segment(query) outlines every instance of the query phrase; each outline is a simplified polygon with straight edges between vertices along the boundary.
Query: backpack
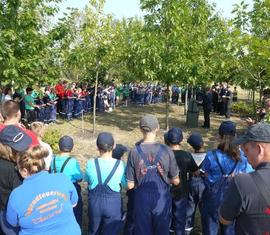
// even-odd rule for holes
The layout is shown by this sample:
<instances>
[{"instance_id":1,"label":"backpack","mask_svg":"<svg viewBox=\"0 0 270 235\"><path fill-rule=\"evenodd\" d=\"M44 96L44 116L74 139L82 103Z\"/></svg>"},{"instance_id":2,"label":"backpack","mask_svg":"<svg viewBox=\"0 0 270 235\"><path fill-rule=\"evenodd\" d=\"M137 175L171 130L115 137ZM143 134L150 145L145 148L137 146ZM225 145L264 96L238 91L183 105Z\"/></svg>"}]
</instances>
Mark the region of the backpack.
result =
<instances>
[{"instance_id":1,"label":"backpack","mask_svg":"<svg viewBox=\"0 0 270 235\"><path fill-rule=\"evenodd\" d=\"M49 173L57 173L56 167L56 163L55 158L57 157L54 157L53 160L53 164L50 166ZM59 173L63 173L64 169L67 164L72 158L73 157L68 157L63 164L61 168ZM53 170L52 168L53 165Z\"/></svg>"},{"instance_id":2,"label":"backpack","mask_svg":"<svg viewBox=\"0 0 270 235\"><path fill-rule=\"evenodd\" d=\"M226 192L232 179L233 175L232 175L235 170L238 163L238 161L236 161L234 165L228 174L224 171L219 161L216 151L212 151L214 157L219 167L222 174L222 177L213 184L211 185L209 189L211 192L217 203L218 204L220 204L223 200Z\"/></svg>"}]
</instances>

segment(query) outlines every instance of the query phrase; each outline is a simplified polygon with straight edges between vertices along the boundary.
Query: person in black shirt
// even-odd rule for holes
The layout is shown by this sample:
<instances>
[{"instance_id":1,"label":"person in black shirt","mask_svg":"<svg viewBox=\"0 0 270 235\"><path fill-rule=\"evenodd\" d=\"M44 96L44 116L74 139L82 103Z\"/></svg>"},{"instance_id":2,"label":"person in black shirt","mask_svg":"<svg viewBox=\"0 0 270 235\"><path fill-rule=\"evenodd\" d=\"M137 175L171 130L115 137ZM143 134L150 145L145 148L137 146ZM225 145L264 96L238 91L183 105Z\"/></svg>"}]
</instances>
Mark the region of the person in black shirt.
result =
<instances>
[{"instance_id":1,"label":"person in black shirt","mask_svg":"<svg viewBox=\"0 0 270 235\"><path fill-rule=\"evenodd\" d=\"M175 156L176 161L180 171L179 175L180 179L180 186L172 186L171 191L173 200L172 207L172 212L173 216L172 221L172 225L171 227L174 231L176 235L180 235L185 234L186 213L187 207L188 195L189 191L187 179L187 173L190 172L196 175L200 175L199 169L192 156L191 153L184 151L180 149L180 143L182 142L183 138L182 130L179 128L172 128L164 135L165 143L169 145L173 151Z\"/></svg>"},{"instance_id":2,"label":"person in black shirt","mask_svg":"<svg viewBox=\"0 0 270 235\"><path fill-rule=\"evenodd\" d=\"M226 225L232 223L232 221L236 220L236 235L265 235L270 234L270 180L269 182L270 174L270 125L266 123L257 123L249 128L245 134L245 135L236 140L236 144L241 144L241 147L247 157L249 162L256 171L248 174L240 174L234 177L229 187L219 211L219 219L221 223Z\"/></svg>"}]
</instances>

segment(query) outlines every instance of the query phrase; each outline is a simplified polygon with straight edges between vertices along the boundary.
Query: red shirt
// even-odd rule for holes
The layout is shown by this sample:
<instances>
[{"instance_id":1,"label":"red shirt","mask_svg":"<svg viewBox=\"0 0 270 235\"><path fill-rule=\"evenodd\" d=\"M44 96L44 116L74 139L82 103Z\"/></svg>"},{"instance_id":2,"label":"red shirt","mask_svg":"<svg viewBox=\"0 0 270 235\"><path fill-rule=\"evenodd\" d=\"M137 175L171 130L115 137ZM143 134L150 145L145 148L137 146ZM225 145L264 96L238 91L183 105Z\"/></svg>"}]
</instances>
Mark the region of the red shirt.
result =
<instances>
[{"instance_id":1,"label":"red shirt","mask_svg":"<svg viewBox=\"0 0 270 235\"><path fill-rule=\"evenodd\" d=\"M55 91L56 93L59 97L63 98L65 94L65 90L63 85L62 84L58 84L55 86Z\"/></svg>"}]
</instances>

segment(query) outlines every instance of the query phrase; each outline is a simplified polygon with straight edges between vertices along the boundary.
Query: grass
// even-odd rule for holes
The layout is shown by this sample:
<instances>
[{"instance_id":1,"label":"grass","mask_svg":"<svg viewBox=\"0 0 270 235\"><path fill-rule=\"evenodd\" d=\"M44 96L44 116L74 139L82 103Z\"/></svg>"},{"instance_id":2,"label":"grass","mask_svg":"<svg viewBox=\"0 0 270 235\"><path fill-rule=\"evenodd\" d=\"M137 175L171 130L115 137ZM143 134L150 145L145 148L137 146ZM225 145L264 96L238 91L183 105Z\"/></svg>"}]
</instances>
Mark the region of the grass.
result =
<instances>
[{"instance_id":1,"label":"grass","mask_svg":"<svg viewBox=\"0 0 270 235\"><path fill-rule=\"evenodd\" d=\"M157 137L159 141L163 143L163 135L165 132L165 104L156 104L158 105L142 106L119 107L111 113L100 113L97 115L96 128L96 134L92 134L92 116L90 115L84 117L84 121L78 119L68 122L60 120L55 124L49 126L48 129L56 129L63 135L69 135L73 137L75 144L73 153L79 161L82 169L84 171L88 159L98 156L98 152L95 144L96 138L98 133L104 131L111 132L117 142L132 148L137 141L141 139L141 134L138 127L140 118L145 114L149 113L156 115L160 123L160 131ZM170 127L179 127L183 129L184 133L184 139L182 143L182 147L184 150L191 151L190 146L186 143L186 139L191 132L199 132L202 134L205 144L205 150L215 148L217 144L218 132L218 128L224 117L211 114L211 130L200 128L189 129L185 126L186 118L183 106L171 105L170 108L170 116L169 123ZM82 193L84 201L84 214L83 229L86 230L87 226L87 193L86 186L84 183ZM230 119L236 123L238 128L243 129L244 125L244 121L235 116ZM200 234L200 224L197 223L196 228L193 234ZM200 112L199 123L200 127L203 123L203 114Z\"/></svg>"}]
</instances>

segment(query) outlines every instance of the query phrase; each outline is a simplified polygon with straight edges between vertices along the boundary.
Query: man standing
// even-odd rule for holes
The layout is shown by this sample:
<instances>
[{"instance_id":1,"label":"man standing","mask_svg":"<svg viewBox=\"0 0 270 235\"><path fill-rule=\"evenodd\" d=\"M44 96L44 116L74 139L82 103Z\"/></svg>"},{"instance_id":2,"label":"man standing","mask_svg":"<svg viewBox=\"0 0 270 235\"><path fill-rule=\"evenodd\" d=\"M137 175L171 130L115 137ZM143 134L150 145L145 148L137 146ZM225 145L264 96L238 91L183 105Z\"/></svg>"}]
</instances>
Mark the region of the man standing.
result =
<instances>
[{"instance_id":1,"label":"man standing","mask_svg":"<svg viewBox=\"0 0 270 235\"><path fill-rule=\"evenodd\" d=\"M236 234L239 235L245 234L262 235L266 235L270 234L270 180L269 182L270 174L270 125L266 123L257 123L248 129L244 136L243 136L236 141L237 144L241 144L241 147L247 157L249 162L255 170L254 172L247 174L241 174L233 178L224 200L220 208L220 222L225 225L229 224L234 220L236 220Z\"/></svg>"},{"instance_id":2,"label":"man standing","mask_svg":"<svg viewBox=\"0 0 270 235\"><path fill-rule=\"evenodd\" d=\"M210 115L212 108L212 95L211 88L207 87L203 93L202 97L202 101L204 116L204 123L202 127L205 128L210 128Z\"/></svg>"},{"instance_id":3,"label":"man standing","mask_svg":"<svg viewBox=\"0 0 270 235\"><path fill-rule=\"evenodd\" d=\"M140 121L140 129L143 136L143 140L139 141L136 145L130 152L127 165L127 172L128 190L136 188L134 194L134 219L135 235L168 235L170 222L171 208L170 184L177 185L179 184L179 172L175 158L173 153L168 146L163 145L156 142L156 135L159 129L159 124L157 118L153 115L145 115Z\"/></svg>"}]
</instances>

